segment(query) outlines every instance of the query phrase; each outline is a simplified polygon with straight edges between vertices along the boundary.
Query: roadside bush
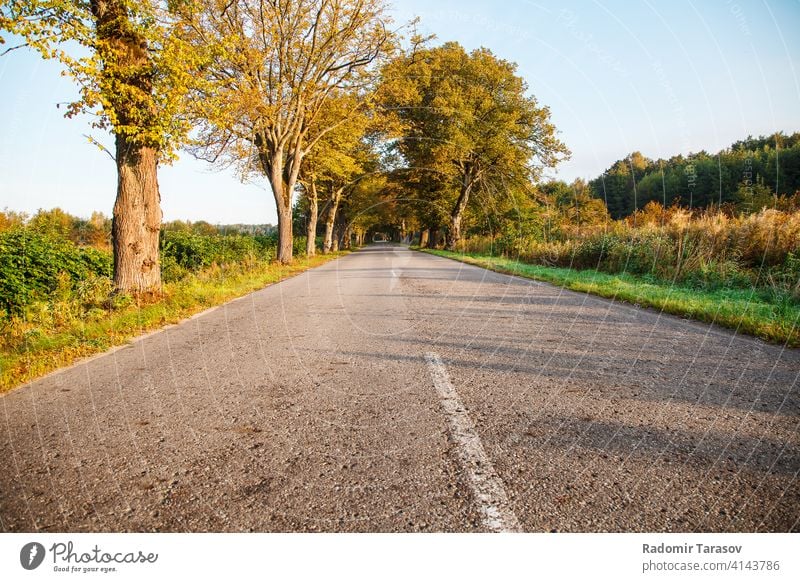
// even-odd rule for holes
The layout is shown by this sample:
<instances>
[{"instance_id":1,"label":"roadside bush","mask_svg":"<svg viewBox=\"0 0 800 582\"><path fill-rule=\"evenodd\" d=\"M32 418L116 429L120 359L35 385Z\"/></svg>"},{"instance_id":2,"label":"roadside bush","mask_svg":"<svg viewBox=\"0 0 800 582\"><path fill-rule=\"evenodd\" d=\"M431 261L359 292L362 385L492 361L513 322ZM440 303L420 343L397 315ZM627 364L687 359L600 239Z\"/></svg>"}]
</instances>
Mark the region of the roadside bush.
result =
<instances>
[{"instance_id":1,"label":"roadside bush","mask_svg":"<svg viewBox=\"0 0 800 582\"><path fill-rule=\"evenodd\" d=\"M234 263L251 263L255 261L269 261L275 257L276 239L270 236L252 236L236 234L223 235L219 234L205 235L184 231L162 231L161 248L162 275L166 281L180 279L190 272L216 265L224 266Z\"/></svg>"},{"instance_id":2,"label":"roadside bush","mask_svg":"<svg viewBox=\"0 0 800 582\"><path fill-rule=\"evenodd\" d=\"M8 221L7 229L0 231L0 307L6 318L23 315L50 321L59 310L64 311L64 302L71 302L78 309L99 309L113 306L123 298L112 293L113 256L110 251L87 246L79 246L72 242L67 234L56 229L42 227L41 220L33 226ZM169 230L161 233L161 261L162 277L165 282L177 281L192 273L211 268L219 268L225 271L235 268L250 268L275 259L278 235L204 234L188 230ZM295 237L294 242L294 253L299 256L305 253L306 237ZM48 304L34 308L39 302Z\"/></svg>"},{"instance_id":3,"label":"roadside bush","mask_svg":"<svg viewBox=\"0 0 800 582\"><path fill-rule=\"evenodd\" d=\"M35 301L46 299L59 290L64 294L76 288L80 282L93 277L110 277L112 273L112 257L110 253L91 248L82 248L53 234L44 234L27 228L14 228L0 234L0 306L8 316L21 313L25 307Z\"/></svg>"}]
</instances>

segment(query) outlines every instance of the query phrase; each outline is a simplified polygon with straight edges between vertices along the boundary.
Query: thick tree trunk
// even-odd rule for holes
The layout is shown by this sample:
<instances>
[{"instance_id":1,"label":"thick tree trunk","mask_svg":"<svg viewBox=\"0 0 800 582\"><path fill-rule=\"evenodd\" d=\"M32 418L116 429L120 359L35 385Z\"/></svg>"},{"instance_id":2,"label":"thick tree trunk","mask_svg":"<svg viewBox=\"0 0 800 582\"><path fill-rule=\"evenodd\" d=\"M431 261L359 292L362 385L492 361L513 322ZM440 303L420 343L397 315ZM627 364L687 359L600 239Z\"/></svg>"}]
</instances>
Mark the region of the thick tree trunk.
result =
<instances>
[{"instance_id":1,"label":"thick tree trunk","mask_svg":"<svg viewBox=\"0 0 800 582\"><path fill-rule=\"evenodd\" d=\"M328 254L334 250L334 228L335 216L330 215L335 212L332 206L328 210L325 223L325 232L323 244L323 254Z\"/></svg>"},{"instance_id":2,"label":"thick tree trunk","mask_svg":"<svg viewBox=\"0 0 800 582\"><path fill-rule=\"evenodd\" d=\"M467 206L472 187L473 181L468 175L464 180L459 197L451 214L451 221L450 228L447 239L447 249L451 251L455 251L462 237L461 226L464 212Z\"/></svg>"},{"instance_id":3,"label":"thick tree trunk","mask_svg":"<svg viewBox=\"0 0 800 582\"><path fill-rule=\"evenodd\" d=\"M427 245L429 240L429 230L425 229L420 232L419 247L424 249Z\"/></svg>"},{"instance_id":4,"label":"thick tree trunk","mask_svg":"<svg viewBox=\"0 0 800 582\"><path fill-rule=\"evenodd\" d=\"M335 242L334 237L334 229L339 203L344 189L340 188L335 190L331 194L331 200L326 214L325 225L325 235L323 245L323 253L326 254L330 252L338 250L338 242Z\"/></svg>"},{"instance_id":5,"label":"thick tree trunk","mask_svg":"<svg viewBox=\"0 0 800 582\"><path fill-rule=\"evenodd\" d=\"M307 238L306 253L307 257L313 257L316 252L316 236L318 216L318 199L315 180L312 178L310 181L310 186L307 193L308 198L309 210L307 225Z\"/></svg>"},{"instance_id":6,"label":"thick tree trunk","mask_svg":"<svg viewBox=\"0 0 800 582\"><path fill-rule=\"evenodd\" d=\"M136 294L159 293L161 289L161 278L159 260L159 238L162 215L157 177L159 151L155 144L144 144L140 135L138 142L126 134L118 133L116 137L116 162L118 175L117 194L113 210L112 239L114 258L114 284L117 290ZM92 0L88 5L94 21L99 46L104 48L97 51L102 60L104 81L110 81L115 90L103 90L104 107L113 113L114 127L129 126L145 131L154 129L158 124L157 106L152 98L154 69L146 38L135 32L129 21L128 4L122 0Z\"/></svg>"},{"instance_id":7,"label":"thick tree trunk","mask_svg":"<svg viewBox=\"0 0 800 582\"><path fill-rule=\"evenodd\" d=\"M118 290L137 294L148 293L159 293L161 289L161 277L159 261L159 236L162 216L157 178L158 153L155 148L130 143L125 137L117 135L116 140L116 159L118 175L117 196L113 210L112 233L114 260L114 284Z\"/></svg>"}]
</instances>

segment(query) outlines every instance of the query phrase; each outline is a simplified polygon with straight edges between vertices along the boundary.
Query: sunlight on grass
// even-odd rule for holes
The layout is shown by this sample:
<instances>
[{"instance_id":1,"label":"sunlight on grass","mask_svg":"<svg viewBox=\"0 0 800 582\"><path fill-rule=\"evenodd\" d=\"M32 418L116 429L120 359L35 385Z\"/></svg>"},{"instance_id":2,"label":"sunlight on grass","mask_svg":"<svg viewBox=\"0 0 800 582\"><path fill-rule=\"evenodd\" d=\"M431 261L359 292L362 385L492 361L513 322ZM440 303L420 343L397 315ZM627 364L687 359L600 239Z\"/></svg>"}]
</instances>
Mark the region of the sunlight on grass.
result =
<instances>
[{"instance_id":1,"label":"sunlight on grass","mask_svg":"<svg viewBox=\"0 0 800 582\"><path fill-rule=\"evenodd\" d=\"M642 306L655 308L664 312L720 325L776 343L781 343L791 347L800 347L800 304L781 302L773 302L758 289L732 289L702 290L661 282L646 281L641 277L628 274L610 274L592 270L578 270L527 264L512 259L428 249L419 249L425 252L479 266L500 272L548 282L571 290L589 293Z\"/></svg>"},{"instance_id":2,"label":"sunlight on grass","mask_svg":"<svg viewBox=\"0 0 800 582\"><path fill-rule=\"evenodd\" d=\"M53 328L43 326L25 330L25 337L19 344L4 340L0 353L0 393L28 382L54 370L115 346L122 345L142 334L182 320L211 307L219 305L322 264L347 253L342 252L323 256L297 259L292 265L268 264L260 263L249 269L230 271L210 269L189 276L179 281L165 284L163 295L158 301L149 304L131 305L116 309L102 310L90 317Z\"/></svg>"}]
</instances>

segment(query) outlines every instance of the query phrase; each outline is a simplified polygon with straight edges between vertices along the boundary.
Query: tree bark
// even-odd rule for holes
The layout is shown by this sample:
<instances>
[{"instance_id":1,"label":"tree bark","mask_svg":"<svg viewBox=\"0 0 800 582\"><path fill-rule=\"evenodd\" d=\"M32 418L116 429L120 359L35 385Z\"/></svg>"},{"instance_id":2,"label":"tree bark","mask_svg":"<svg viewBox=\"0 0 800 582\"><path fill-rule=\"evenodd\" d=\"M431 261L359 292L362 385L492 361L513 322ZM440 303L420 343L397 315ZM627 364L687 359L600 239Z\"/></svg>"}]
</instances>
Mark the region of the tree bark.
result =
<instances>
[{"instance_id":1,"label":"tree bark","mask_svg":"<svg viewBox=\"0 0 800 582\"><path fill-rule=\"evenodd\" d=\"M312 176L307 194L309 207L308 213L307 230L307 238L306 253L307 257L311 257L315 256L316 250L316 236L318 216L318 199L315 180Z\"/></svg>"},{"instance_id":2,"label":"tree bark","mask_svg":"<svg viewBox=\"0 0 800 582\"><path fill-rule=\"evenodd\" d=\"M292 221L292 211L291 206L278 209L278 245L276 257L277 261L283 264L290 264L293 259L293 244Z\"/></svg>"},{"instance_id":3,"label":"tree bark","mask_svg":"<svg viewBox=\"0 0 800 582\"><path fill-rule=\"evenodd\" d=\"M117 290L136 294L157 293L161 292L161 277L159 259L159 238L162 215L157 177L159 151L156 144L130 134L115 131L116 164L118 175L117 194L113 210L112 237L114 260L114 285ZM146 40L130 26L127 4L121 0L92 0L89 4L99 42L96 50L102 61L104 78L117 88L113 91L104 91L105 107L114 113L114 126L132 126L140 130L152 129L158 118L157 104L152 100L154 67Z\"/></svg>"},{"instance_id":4,"label":"tree bark","mask_svg":"<svg viewBox=\"0 0 800 582\"><path fill-rule=\"evenodd\" d=\"M425 229L420 232L419 247L424 249L427 245L429 240L429 230Z\"/></svg>"},{"instance_id":5,"label":"tree bark","mask_svg":"<svg viewBox=\"0 0 800 582\"><path fill-rule=\"evenodd\" d=\"M431 228L429 231L429 237L427 245L427 248L432 249L438 248L437 247L439 235L439 231L438 228Z\"/></svg>"},{"instance_id":6,"label":"tree bark","mask_svg":"<svg viewBox=\"0 0 800 582\"><path fill-rule=\"evenodd\" d=\"M343 192L343 188L338 188L331 193L331 201L326 215L325 224L325 236L323 246L323 254L325 254L338 250L338 242L335 243L334 236L334 227L339 204Z\"/></svg>"},{"instance_id":7,"label":"tree bark","mask_svg":"<svg viewBox=\"0 0 800 582\"><path fill-rule=\"evenodd\" d=\"M157 178L158 153L156 149L131 143L123 135L116 135L116 160L118 175L117 195L113 210L112 232L114 259L114 284L117 290L138 294L159 293L161 289L161 277L159 259L159 236L162 216Z\"/></svg>"},{"instance_id":8,"label":"tree bark","mask_svg":"<svg viewBox=\"0 0 800 582\"><path fill-rule=\"evenodd\" d=\"M337 212L334 229L334 241L335 251L343 250L348 248L345 239L349 232L346 217L343 213L341 207Z\"/></svg>"},{"instance_id":9,"label":"tree bark","mask_svg":"<svg viewBox=\"0 0 800 582\"><path fill-rule=\"evenodd\" d=\"M470 173L466 173L459 196L451 214L451 220L450 229L447 238L447 249L451 251L455 251L457 246L460 241L462 236L461 229L461 225L464 212L467 206L474 181Z\"/></svg>"},{"instance_id":10,"label":"tree bark","mask_svg":"<svg viewBox=\"0 0 800 582\"><path fill-rule=\"evenodd\" d=\"M268 153L262 152L259 157L263 168L268 178L276 203L278 223L278 243L276 260L283 264L290 264L293 259L293 243L291 193L296 182L296 174L292 180L293 173L290 169L285 167L285 159L282 151L278 150ZM266 144L266 140L257 135L256 145L262 148Z\"/></svg>"}]
</instances>

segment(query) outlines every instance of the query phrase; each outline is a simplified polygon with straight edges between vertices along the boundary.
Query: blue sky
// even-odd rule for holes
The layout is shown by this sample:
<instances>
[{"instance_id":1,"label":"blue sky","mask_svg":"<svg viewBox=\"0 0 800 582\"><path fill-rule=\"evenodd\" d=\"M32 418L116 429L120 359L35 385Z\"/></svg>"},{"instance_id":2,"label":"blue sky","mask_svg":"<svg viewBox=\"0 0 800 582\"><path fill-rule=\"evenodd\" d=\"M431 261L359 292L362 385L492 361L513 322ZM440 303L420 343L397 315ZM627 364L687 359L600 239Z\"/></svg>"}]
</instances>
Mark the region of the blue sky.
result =
<instances>
[{"instance_id":1,"label":"blue sky","mask_svg":"<svg viewBox=\"0 0 800 582\"><path fill-rule=\"evenodd\" d=\"M566 180L595 177L612 163L635 149L650 157L719 149L747 135L800 131L800 4L796 1L602 1L530 2L522 0L394 0L395 19L402 22L418 14L422 19L421 31L436 34L439 41L456 40L469 49L485 46L504 59L514 61L539 102L550 107L553 120L573 154L553 175ZM0 58L0 206L28 212L57 206L83 217L97 209L110 215L117 183L113 161L84 138L87 133L108 144L111 140L89 127L89 119L64 119L55 104L72 100L77 92L68 79L59 76L59 67L27 51L16 51ZM276 221L275 206L265 180L242 185L232 173L219 171L184 154L174 166L160 169L160 182L165 219L207 220L213 223L259 223Z\"/></svg>"}]
</instances>

